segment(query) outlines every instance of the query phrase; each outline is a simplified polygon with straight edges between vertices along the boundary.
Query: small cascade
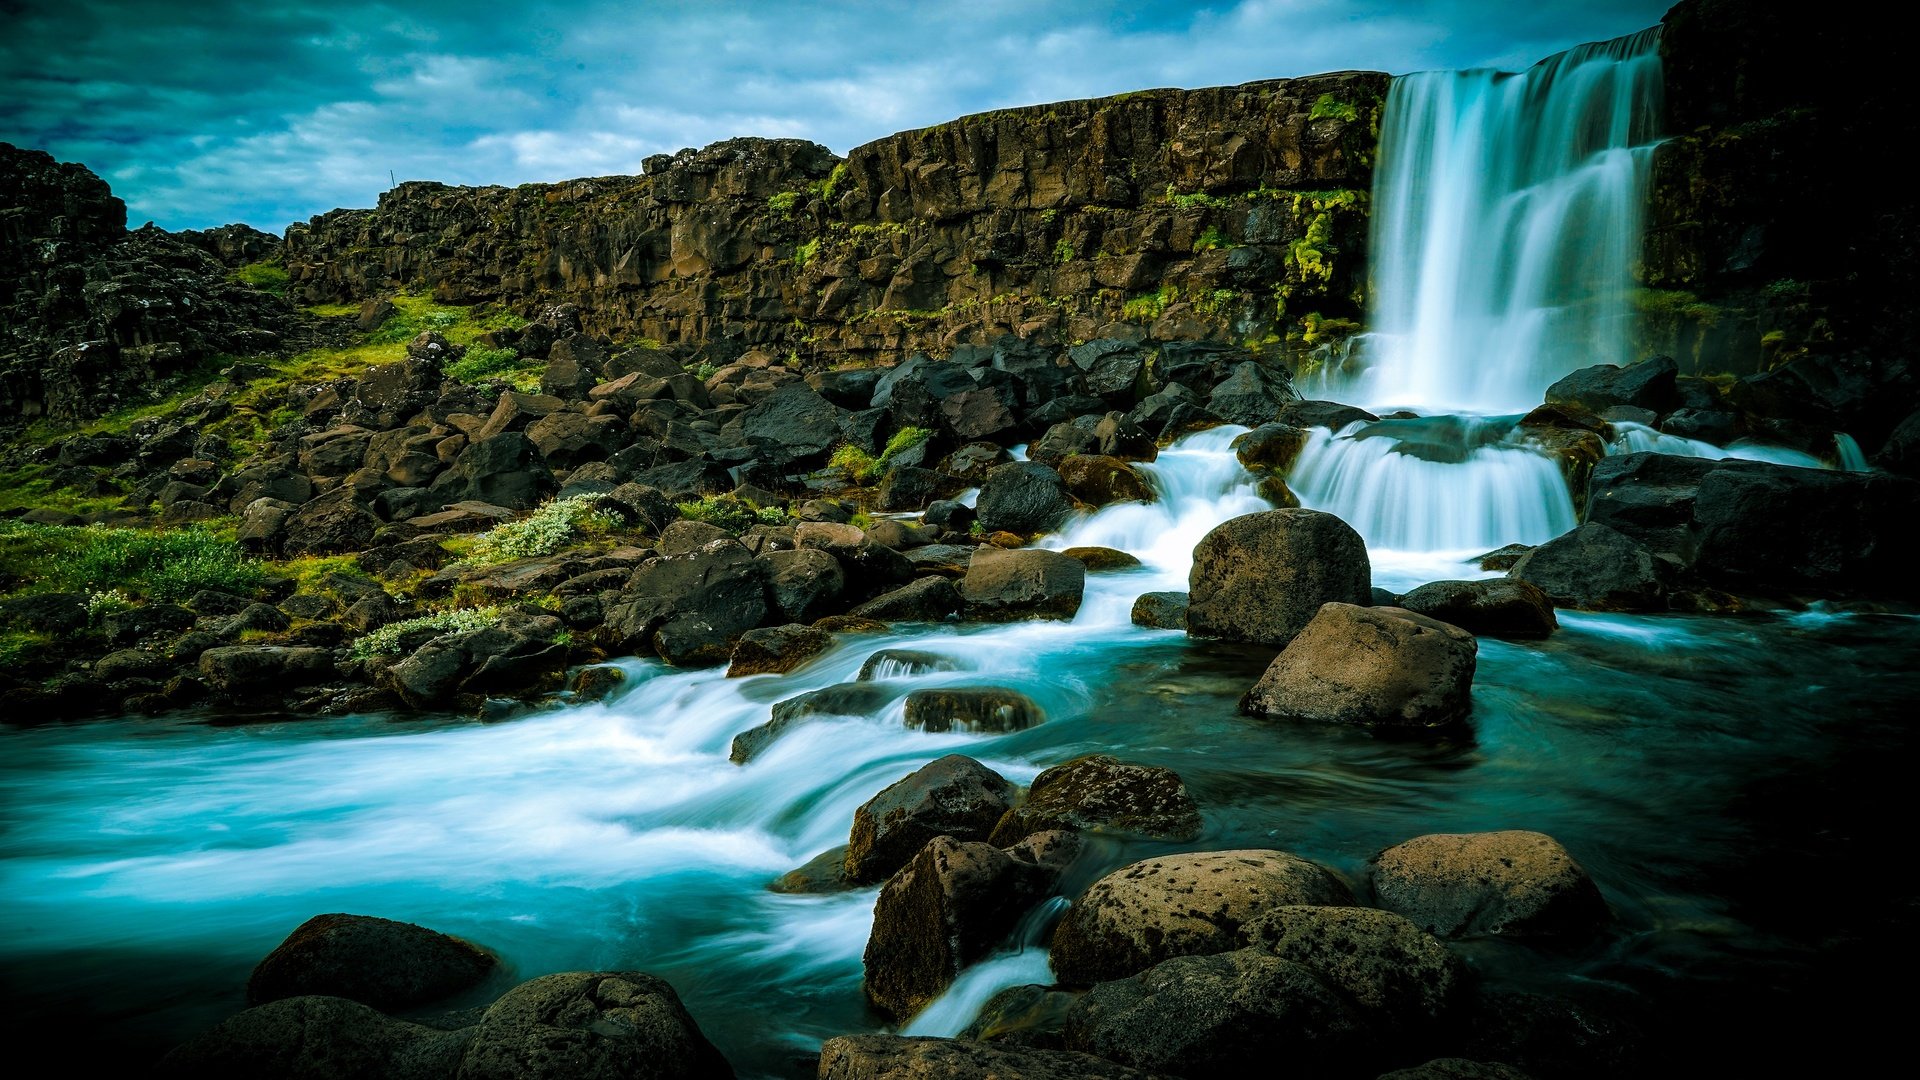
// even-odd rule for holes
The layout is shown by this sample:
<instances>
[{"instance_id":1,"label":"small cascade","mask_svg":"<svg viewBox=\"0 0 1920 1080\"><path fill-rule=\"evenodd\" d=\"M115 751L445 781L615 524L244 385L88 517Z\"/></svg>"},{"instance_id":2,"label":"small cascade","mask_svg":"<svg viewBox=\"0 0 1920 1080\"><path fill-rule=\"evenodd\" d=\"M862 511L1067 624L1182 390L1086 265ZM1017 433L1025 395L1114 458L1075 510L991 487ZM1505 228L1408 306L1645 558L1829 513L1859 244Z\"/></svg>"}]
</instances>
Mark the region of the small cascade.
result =
<instances>
[{"instance_id":1,"label":"small cascade","mask_svg":"<svg viewBox=\"0 0 1920 1080\"><path fill-rule=\"evenodd\" d=\"M1511 543L1540 543L1575 526L1574 508L1559 467L1538 452L1498 441L1510 423L1462 425L1460 438L1450 443L1435 436L1433 427L1417 435L1393 432L1394 421L1352 426L1338 436L1324 428L1313 428L1290 474L1289 483L1304 506L1335 514L1356 528L1373 552L1455 553L1463 557Z\"/></svg>"},{"instance_id":2,"label":"small cascade","mask_svg":"<svg viewBox=\"0 0 1920 1080\"><path fill-rule=\"evenodd\" d=\"M1553 380L1579 367L1629 358L1631 269L1641 246L1643 205L1663 100L1658 27L1634 35L1568 50L1519 75L1487 70L1424 72L1395 79L1386 105L1374 191L1372 334L1361 341L1355 358L1363 370L1348 386L1331 388L1340 400L1399 405L1426 411L1509 411L1530 409Z\"/></svg>"},{"instance_id":3,"label":"small cascade","mask_svg":"<svg viewBox=\"0 0 1920 1080\"><path fill-rule=\"evenodd\" d=\"M1843 432L1835 432L1834 437L1836 452L1837 467L1843 471L1858 472L1872 471L1872 467L1856 440L1850 434Z\"/></svg>"},{"instance_id":4,"label":"small cascade","mask_svg":"<svg viewBox=\"0 0 1920 1080\"><path fill-rule=\"evenodd\" d=\"M1828 468L1827 464L1811 454L1789 448L1738 442L1722 447L1700 440L1673 435L1639 423L1619 421L1614 423L1615 436L1606 449L1610 456L1642 452L1719 460L1731 458L1818 469ZM1852 440L1843 434L1836 434L1836 444L1841 439Z\"/></svg>"}]
</instances>

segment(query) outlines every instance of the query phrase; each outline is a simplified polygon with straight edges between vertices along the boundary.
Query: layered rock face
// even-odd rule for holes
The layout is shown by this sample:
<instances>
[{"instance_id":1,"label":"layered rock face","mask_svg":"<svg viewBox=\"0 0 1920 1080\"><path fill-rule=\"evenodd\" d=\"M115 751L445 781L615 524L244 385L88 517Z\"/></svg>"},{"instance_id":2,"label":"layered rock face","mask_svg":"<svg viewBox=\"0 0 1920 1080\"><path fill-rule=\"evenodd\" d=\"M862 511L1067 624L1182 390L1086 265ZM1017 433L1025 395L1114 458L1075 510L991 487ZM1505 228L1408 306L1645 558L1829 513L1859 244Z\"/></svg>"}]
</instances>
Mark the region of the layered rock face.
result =
<instances>
[{"instance_id":1,"label":"layered rock face","mask_svg":"<svg viewBox=\"0 0 1920 1080\"><path fill-rule=\"evenodd\" d=\"M794 140L739 139L647 160L644 174L509 188L402 183L370 210L338 210L289 229L286 255L296 297L306 303L358 300L402 288L425 288L445 302L499 301L520 309L557 299L580 304L589 332L709 348L720 362L751 346L818 364L897 359L917 350L940 354L1010 332L1055 343L1090 339L1263 341L1276 355L1303 344L1324 319L1358 317L1365 278L1366 203L1385 75L1341 73L1189 91L1161 90L982 114L873 141L840 160L821 146Z\"/></svg>"},{"instance_id":2,"label":"layered rock face","mask_svg":"<svg viewBox=\"0 0 1920 1080\"><path fill-rule=\"evenodd\" d=\"M1869 448L1883 439L1911 401L1912 321L1885 315L1908 308L1920 278L1920 221L1911 187L1897 181L1917 120L1891 84L1897 38L1859 18L1806 19L1804 10L1783 3L1746 0L1684 0L1662 19L1668 141L1658 150L1650 199L1644 273L1648 352L1674 355L1686 371L1747 373L1790 364L1815 369L1791 373L1795 391L1777 395L1809 424L1851 431ZM1847 391L1849 381L1865 388L1898 385L1898 394Z\"/></svg>"},{"instance_id":3,"label":"layered rock face","mask_svg":"<svg viewBox=\"0 0 1920 1080\"><path fill-rule=\"evenodd\" d=\"M230 280L230 271L255 251L268 256L280 241L242 226L176 236L150 226L127 232L125 204L85 166L57 162L48 154L0 143L0 420L47 415L64 421L89 417L126 403L146 400L169 378L221 354L248 355L275 350L291 330L291 310L278 298Z\"/></svg>"}]
</instances>

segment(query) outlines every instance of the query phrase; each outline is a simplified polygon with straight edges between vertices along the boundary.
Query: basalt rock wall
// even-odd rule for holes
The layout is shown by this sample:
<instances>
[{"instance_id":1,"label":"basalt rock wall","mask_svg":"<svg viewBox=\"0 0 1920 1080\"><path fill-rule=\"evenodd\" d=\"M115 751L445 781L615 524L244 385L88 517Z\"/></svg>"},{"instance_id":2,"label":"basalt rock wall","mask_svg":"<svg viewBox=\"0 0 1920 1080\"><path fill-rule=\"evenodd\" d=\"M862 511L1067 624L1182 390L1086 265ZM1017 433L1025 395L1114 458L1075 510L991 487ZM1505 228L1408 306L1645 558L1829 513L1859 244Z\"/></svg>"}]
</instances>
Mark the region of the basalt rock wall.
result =
<instances>
[{"instance_id":1,"label":"basalt rock wall","mask_svg":"<svg viewBox=\"0 0 1920 1080\"><path fill-rule=\"evenodd\" d=\"M1059 343L1098 338L1232 341L1283 357L1338 331L1364 304L1366 204L1386 75L1352 72L1189 91L1163 90L986 113L877 140L838 158L821 146L793 140L738 139L647 161L644 174L504 188L405 183L383 195L375 210L338 210L289 229L285 254L296 300L344 303L403 289L423 290L448 303L499 302L527 313L552 300L579 304L590 331L724 353L756 348L813 366L899 359L918 350L939 354L1008 333Z\"/></svg>"}]
</instances>

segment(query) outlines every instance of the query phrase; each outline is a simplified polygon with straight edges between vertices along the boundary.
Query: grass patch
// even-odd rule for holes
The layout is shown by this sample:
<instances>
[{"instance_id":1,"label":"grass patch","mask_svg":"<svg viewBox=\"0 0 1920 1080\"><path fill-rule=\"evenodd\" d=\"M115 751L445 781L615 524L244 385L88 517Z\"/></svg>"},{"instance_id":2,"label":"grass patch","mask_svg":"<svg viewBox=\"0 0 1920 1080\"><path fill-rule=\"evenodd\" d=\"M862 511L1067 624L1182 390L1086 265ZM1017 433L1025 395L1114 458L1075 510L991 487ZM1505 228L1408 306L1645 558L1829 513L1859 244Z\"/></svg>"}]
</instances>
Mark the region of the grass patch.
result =
<instances>
[{"instance_id":1,"label":"grass patch","mask_svg":"<svg viewBox=\"0 0 1920 1080\"><path fill-rule=\"evenodd\" d=\"M548 501L524 519L498 525L479 536L463 562L473 565L492 565L553 554L591 535L604 533L619 526L614 518L595 509L596 496L585 495Z\"/></svg>"},{"instance_id":2,"label":"grass patch","mask_svg":"<svg viewBox=\"0 0 1920 1080\"><path fill-rule=\"evenodd\" d=\"M816 237L808 240L797 246L792 257L793 265L799 269L805 269L817 254L821 244L820 240Z\"/></svg>"},{"instance_id":3,"label":"grass patch","mask_svg":"<svg viewBox=\"0 0 1920 1080\"><path fill-rule=\"evenodd\" d=\"M289 273L283 265L268 260L241 266L230 275L232 280L278 297L285 297L290 283Z\"/></svg>"},{"instance_id":4,"label":"grass patch","mask_svg":"<svg viewBox=\"0 0 1920 1080\"><path fill-rule=\"evenodd\" d=\"M840 447L835 451L829 462L829 466L840 470L853 480L863 482L877 471L878 463L873 456L856 446L849 444Z\"/></svg>"},{"instance_id":5,"label":"grass patch","mask_svg":"<svg viewBox=\"0 0 1920 1080\"><path fill-rule=\"evenodd\" d=\"M443 373L449 378L470 384L505 375L517 374L530 365L523 362L517 352L510 348L491 348L479 345L472 345L461 358L446 366Z\"/></svg>"},{"instance_id":6,"label":"grass patch","mask_svg":"<svg viewBox=\"0 0 1920 1080\"><path fill-rule=\"evenodd\" d=\"M768 210L779 217L790 217L798 204L801 194L797 191L787 191L775 194L768 199Z\"/></svg>"},{"instance_id":7,"label":"grass patch","mask_svg":"<svg viewBox=\"0 0 1920 1080\"><path fill-rule=\"evenodd\" d=\"M756 524L781 525L789 520L783 509L757 507L730 494L707 496L695 501L677 503L677 507L683 516L691 520L705 522L736 533L742 532Z\"/></svg>"},{"instance_id":8,"label":"grass patch","mask_svg":"<svg viewBox=\"0 0 1920 1080\"><path fill-rule=\"evenodd\" d=\"M0 566L26 571L18 576L53 591L84 589L127 592L159 602L183 601L205 588L246 596L253 594L265 576L259 561L239 553L230 536L200 525L167 530L146 530L93 526L78 528L13 521L0 522Z\"/></svg>"},{"instance_id":9,"label":"grass patch","mask_svg":"<svg viewBox=\"0 0 1920 1080\"><path fill-rule=\"evenodd\" d=\"M16 469L0 471L0 511L43 508L79 515L103 512L121 507L125 496L124 487L116 481L107 481L117 490L109 494L87 494L57 483L55 468L45 465L28 465Z\"/></svg>"},{"instance_id":10,"label":"grass patch","mask_svg":"<svg viewBox=\"0 0 1920 1080\"><path fill-rule=\"evenodd\" d=\"M394 656L403 653L403 641L423 631L432 631L434 636L484 629L498 620L503 609L495 606L448 610L385 625L356 640L351 647L351 655L356 659L365 660L382 655Z\"/></svg>"},{"instance_id":11,"label":"grass patch","mask_svg":"<svg viewBox=\"0 0 1920 1080\"><path fill-rule=\"evenodd\" d=\"M1340 100L1331 93L1324 93L1316 100L1309 113L1310 122L1325 119L1333 119L1350 122L1357 119L1358 113L1357 108L1354 104Z\"/></svg>"}]
</instances>

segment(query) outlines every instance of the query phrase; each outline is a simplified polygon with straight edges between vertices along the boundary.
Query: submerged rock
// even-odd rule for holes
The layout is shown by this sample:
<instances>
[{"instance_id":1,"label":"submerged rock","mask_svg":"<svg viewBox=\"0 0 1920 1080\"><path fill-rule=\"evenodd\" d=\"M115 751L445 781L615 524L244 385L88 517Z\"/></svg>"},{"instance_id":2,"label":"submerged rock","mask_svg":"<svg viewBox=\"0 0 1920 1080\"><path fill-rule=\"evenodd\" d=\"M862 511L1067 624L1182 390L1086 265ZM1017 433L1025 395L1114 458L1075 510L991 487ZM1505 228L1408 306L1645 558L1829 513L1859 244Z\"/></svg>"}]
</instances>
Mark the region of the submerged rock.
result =
<instances>
[{"instance_id":1,"label":"submerged rock","mask_svg":"<svg viewBox=\"0 0 1920 1080\"><path fill-rule=\"evenodd\" d=\"M898 870L935 836L946 835L960 841L985 840L1013 802L1018 790L1010 781L968 757L948 754L889 786L856 810L846 860L848 878L863 884L884 880Z\"/></svg>"},{"instance_id":2,"label":"submerged rock","mask_svg":"<svg viewBox=\"0 0 1920 1080\"><path fill-rule=\"evenodd\" d=\"M1105 755L1088 755L1046 769L1035 778L1023 802L1001 819L992 832L991 842L1004 847L1043 830L1081 830L1165 840L1193 840L1200 834L1199 810L1175 771L1159 767L1129 764Z\"/></svg>"},{"instance_id":3,"label":"submerged rock","mask_svg":"<svg viewBox=\"0 0 1920 1080\"><path fill-rule=\"evenodd\" d=\"M1258 915L1277 907L1304 904L1351 905L1351 891L1333 872L1297 856L1274 850L1238 850L1167 856L1134 863L1100 879L1077 900L1052 937L1051 966L1062 984L1083 985L1134 975L1169 957L1224 952L1241 946L1240 929Z\"/></svg>"},{"instance_id":4,"label":"submerged rock","mask_svg":"<svg viewBox=\"0 0 1920 1080\"><path fill-rule=\"evenodd\" d=\"M306 921L256 966L247 984L247 999L251 1006L307 994L346 998L388 1012L427 1003L480 984L496 967L495 957L467 942L417 925L363 915L323 914Z\"/></svg>"},{"instance_id":5,"label":"submerged rock","mask_svg":"<svg viewBox=\"0 0 1920 1080\"><path fill-rule=\"evenodd\" d=\"M1141 560L1129 553L1117 549L1095 546L1082 546L1063 550L1061 554L1079 561L1091 572L1126 569L1141 565Z\"/></svg>"},{"instance_id":6,"label":"submerged rock","mask_svg":"<svg viewBox=\"0 0 1920 1080\"><path fill-rule=\"evenodd\" d=\"M908 695L905 704L905 725L909 728L937 733L958 730L973 732L1001 733L1022 730L1044 721L1044 712L1031 698L1015 690L996 687L958 687L917 690Z\"/></svg>"},{"instance_id":7,"label":"submerged rock","mask_svg":"<svg viewBox=\"0 0 1920 1080\"><path fill-rule=\"evenodd\" d=\"M821 853L799 867L783 875L769 886L769 891L784 894L821 894L847 891L857 886L847 877L845 866L847 845L841 845Z\"/></svg>"},{"instance_id":8,"label":"submerged rock","mask_svg":"<svg viewBox=\"0 0 1920 1080\"><path fill-rule=\"evenodd\" d=\"M1471 834L1433 834L1416 838L1381 852L1374 860L1373 889L1381 906L1402 915L1429 932L1448 939L1491 934L1520 937L1585 934L1597 929L1608 917L1607 906L1588 874L1555 839L1540 833L1512 830Z\"/></svg>"},{"instance_id":9,"label":"submerged rock","mask_svg":"<svg viewBox=\"0 0 1920 1080\"><path fill-rule=\"evenodd\" d=\"M1190 581L1187 629L1191 635L1283 646L1308 625L1324 603L1339 602L1365 606L1370 600L1371 570L1364 543L1351 527L1333 515L1310 510L1294 509L1259 512L1233 519L1211 530L1195 549Z\"/></svg>"},{"instance_id":10,"label":"submerged rock","mask_svg":"<svg viewBox=\"0 0 1920 1080\"><path fill-rule=\"evenodd\" d=\"M989 1041L997 1044L1054 1049L1064 1049L1064 1031L1070 1011L1079 998L1079 994L1034 984L1006 987L989 998L958 1038L970 1040Z\"/></svg>"},{"instance_id":11,"label":"submerged rock","mask_svg":"<svg viewBox=\"0 0 1920 1080\"><path fill-rule=\"evenodd\" d=\"M837 684L780 701L774 705L768 722L736 735L731 745L730 758L735 764L745 764L791 727L815 716L867 716L888 704L899 692L895 689L875 683L855 683Z\"/></svg>"},{"instance_id":12,"label":"submerged rock","mask_svg":"<svg viewBox=\"0 0 1920 1080\"><path fill-rule=\"evenodd\" d=\"M1330 602L1285 648L1240 703L1244 713L1264 717L1392 728L1438 728L1463 721L1471 710L1471 686L1476 665L1477 641L1463 629L1398 608L1377 608Z\"/></svg>"}]
</instances>

